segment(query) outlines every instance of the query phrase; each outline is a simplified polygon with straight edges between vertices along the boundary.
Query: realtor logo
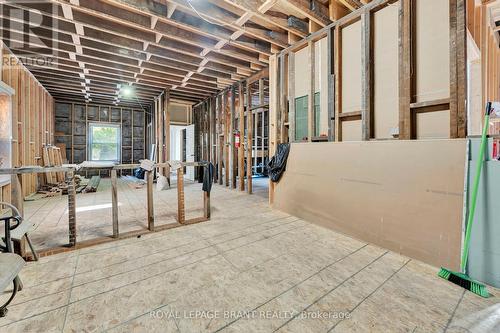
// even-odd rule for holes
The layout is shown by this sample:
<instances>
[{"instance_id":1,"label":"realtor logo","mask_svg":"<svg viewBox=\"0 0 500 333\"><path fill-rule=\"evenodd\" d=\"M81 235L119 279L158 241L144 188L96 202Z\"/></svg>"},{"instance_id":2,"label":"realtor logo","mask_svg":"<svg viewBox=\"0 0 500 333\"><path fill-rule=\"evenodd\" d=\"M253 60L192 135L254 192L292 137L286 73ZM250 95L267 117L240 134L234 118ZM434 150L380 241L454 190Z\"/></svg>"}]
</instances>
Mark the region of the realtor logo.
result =
<instances>
[{"instance_id":1,"label":"realtor logo","mask_svg":"<svg viewBox=\"0 0 500 333\"><path fill-rule=\"evenodd\" d=\"M36 0L0 0L0 19L1 37L4 43L19 59L24 64L28 67L38 66L51 67L55 66L58 47L59 32L58 25L58 16L61 8L58 4L46 1ZM17 59L4 59L2 64L14 66L17 64Z\"/></svg>"}]
</instances>

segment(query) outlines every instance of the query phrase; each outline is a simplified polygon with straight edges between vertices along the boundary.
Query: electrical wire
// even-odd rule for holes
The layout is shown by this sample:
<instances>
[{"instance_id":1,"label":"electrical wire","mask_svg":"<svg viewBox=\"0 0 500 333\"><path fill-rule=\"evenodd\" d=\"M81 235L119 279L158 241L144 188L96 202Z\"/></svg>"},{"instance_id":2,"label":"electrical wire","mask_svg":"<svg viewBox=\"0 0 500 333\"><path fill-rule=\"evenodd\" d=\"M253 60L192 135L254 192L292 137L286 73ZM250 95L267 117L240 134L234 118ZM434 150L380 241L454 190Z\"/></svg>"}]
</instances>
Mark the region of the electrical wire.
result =
<instances>
[{"instance_id":1,"label":"electrical wire","mask_svg":"<svg viewBox=\"0 0 500 333\"><path fill-rule=\"evenodd\" d=\"M231 26L230 24L222 23L218 23L207 19L202 16L196 9L191 2L193 0L186 0L187 3L196 14L199 18L206 22L210 24L226 27L227 26Z\"/></svg>"}]
</instances>

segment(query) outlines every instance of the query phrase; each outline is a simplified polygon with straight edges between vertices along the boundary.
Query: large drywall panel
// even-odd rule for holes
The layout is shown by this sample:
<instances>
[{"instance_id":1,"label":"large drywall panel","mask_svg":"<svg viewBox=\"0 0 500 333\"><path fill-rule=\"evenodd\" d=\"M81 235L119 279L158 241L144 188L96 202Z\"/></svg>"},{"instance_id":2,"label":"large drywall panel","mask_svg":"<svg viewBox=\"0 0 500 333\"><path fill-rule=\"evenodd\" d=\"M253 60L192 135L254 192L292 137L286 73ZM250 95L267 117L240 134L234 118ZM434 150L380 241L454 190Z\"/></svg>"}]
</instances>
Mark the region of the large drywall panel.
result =
<instances>
[{"instance_id":1,"label":"large drywall panel","mask_svg":"<svg viewBox=\"0 0 500 333\"><path fill-rule=\"evenodd\" d=\"M342 29L342 71L341 75L342 79L342 108L341 112L346 112L361 111L361 98L362 94L361 71L362 66L361 61L361 22L358 21Z\"/></svg>"},{"instance_id":2,"label":"large drywall panel","mask_svg":"<svg viewBox=\"0 0 500 333\"><path fill-rule=\"evenodd\" d=\"M417 139L441 139L448 138L450 131L450 112L447 110L443 111L420 113L416 113L416 133Z\"/></svg>"},{"instance_id":3,"label":"large drywall panel","mask_svg":"<svg viewBox=\"0 0 500 333\"><path fill-rule=\"evenodd\" d=\"M392 138L392 134L399 125L399 97L398 82L399 73L398 58L399 54L398 41L398 16L399 14L397 5L391 5L374 13L373 16L374 39L373 44L374 98L374 135L375 139Z\"/></svg>"},{"instance_id":4,"label":"large drywall panel","mask_svg":"<svg viewBox=\"0 0 500 333\"><path fill-rule=\"evenodd\" d=\"M295 68L294 66L295 74L295 97L300 97L306 95L308 95L309 91L310 74L309 71L309 47L305 47L295 53Z\"/></svg>"},{"instance_id":5,"label":"large drywall panel","mask_svg":"<svg viewBox=\"0 0 500 333\"><path fill-rule=\"evenodd\" d=\"M450 97L450 31L449 0L420 0L415 1L416 13L416 37L415 41L416 65L416 102L429 101Z\"/></svg>"},{"instance_id":6,"label":"large drywall panel","mask_svg":"<svg viewBox=\"0 0 500 333\"><path fill-rule=\"evenodd\" d=\"M341 122L342 130L342 141L361 141L362 139L362 131L361 120L351 120L349 121L343 121Z\"/></svg>"},{"instance_id":7,"label":"large drywall panel","mask_svg":"<svg viewBox=\"0 0 500 333\"><path fill-rule=\"evenodd\" d=\"M466 140L433 140L348 142L315 144L292 143L286 171L275 189L273 207L309 221L423 261L433 265L458 269L461 243Z\"/></svg>"}]
</instances>

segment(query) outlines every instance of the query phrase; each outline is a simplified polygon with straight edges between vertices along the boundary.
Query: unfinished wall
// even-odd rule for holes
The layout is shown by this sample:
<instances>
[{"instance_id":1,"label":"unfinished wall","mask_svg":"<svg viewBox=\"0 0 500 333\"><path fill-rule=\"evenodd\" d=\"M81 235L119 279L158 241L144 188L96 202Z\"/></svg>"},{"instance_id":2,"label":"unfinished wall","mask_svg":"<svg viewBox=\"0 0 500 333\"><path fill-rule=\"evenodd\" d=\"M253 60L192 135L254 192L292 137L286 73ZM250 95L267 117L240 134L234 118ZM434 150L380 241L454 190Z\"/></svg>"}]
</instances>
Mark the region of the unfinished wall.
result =
<instances>
[{"instance_id":1,"label":"unfinished wall","mask_svg":"<svg viewBox=\"0 0 500 333\"><path fill-rule=\"evenodd\" d=\"M121 160L123 164L137 163L141 159L146 158L146 126L149 116L144 110L105 105L98 105L68 102L58 100L55 104L55 141L62 148L66 148L66 156L69 163L80 163L88 159L88 124L92 122L101 123L121 124L122 143Z\"/></svg>"},{"instance_id":2,"label":"unfinished wall","mask_svg":"<svg viewBox=\"0 0 500 333\"><path fill-rule=\"evenodd\" d=\"M12 166L17 167L24 166L41 165L42 149L43 145L53 143L54 135L53 98L39 82L35 78L2 43L2 62L1 73L3 82L14 89L16 93L12 97ZM36 175L22 175L22 181L23 195L26 196L36 191L39 181ZM10 185L0 187L0 200L10 201Z\"/></svg>"},{"instance_id":3,"label":"unfinished wall","mask_svg":"<svg viewBox=\"0 0 500 333\"><path fill-rule=\"evenodd\" d=\"M273 96L277 101L271 100L271 105L279 106L275 111L283 114L275 119L290 119L286 124L289 131L283 141L295 141L294 120L295 101L299 97L311 93L308 84L309 78L315 78L315 90L326 75L326 84L320 88L326 105L326 117L328 141L356 141L397 139L464 138L467 133L466 94L467 90L466 55L465 2L453 0L409 0L405 1L381 0L369 2L361 8L329 25L281 52L271 72L277 77L280 90ZM324 59L315 54L315 70L311 74L308 56L309 45L314 45L317 54L324 42L327 53ZM309 124L309 130L315 128Z\"/></svg>"},{"instance_id":4,"label":"unfinished wall","mask_svg":"<svg viewBox=\"0 0 500 333\"><path fill-rule=\"evenodd\" d=\"M472 134L478 134L481 132L484 114L484 109L487 101L500 101L500 37L498 33L493 31L491 14L487 4L481 4L474 0L467 0L467 26L470 34L469 43L473 44L468 50L477 50L478 54L474 54L471 60L470 56L473 52L468 53L470 69L469 73L472 77L473 90L469 93L474 96L473 103L469 104L469 110L473 123L471 127ZM490 123L489 135L500 134L500 120L495 120Z\"/></svg>"},{"instance_id":5,"label":"unfinished wall","mask_svg":"<svg viewBox=\"0 0 500 333\"><path fill-rule=\"evenodd\" d=\"M464 175L466 151L465 140L418 140L412 141L381 141L313 144L299 143L292 144L286 171L282 179L275 187L273 207L309 221L381 246L437 266L441 265L454 269L458 269L460 256L463 202Z\"/></svg>"}]
</instances>

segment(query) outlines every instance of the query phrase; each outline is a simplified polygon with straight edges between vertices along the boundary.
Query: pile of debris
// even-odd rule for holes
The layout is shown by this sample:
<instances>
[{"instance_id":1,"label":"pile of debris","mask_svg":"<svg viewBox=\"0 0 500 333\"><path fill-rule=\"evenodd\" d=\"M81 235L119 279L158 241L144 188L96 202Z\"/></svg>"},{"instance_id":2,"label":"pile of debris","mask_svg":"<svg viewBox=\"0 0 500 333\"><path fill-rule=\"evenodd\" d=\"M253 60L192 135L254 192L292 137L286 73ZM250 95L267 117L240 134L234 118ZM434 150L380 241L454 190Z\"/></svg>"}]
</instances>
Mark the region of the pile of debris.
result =
<instances>
[{"instance_id":1,"label":"pile of debris","mask_svg":"<svg viewBox=\"0 0 500 333\"><path fill-rule=\"evenodd\" d=\"M53 197L63 195L67 195L69 186L66 180L57 184L47 184L41 185L39 190L36 193L32 194L25 198L26 201L32 201L37 200L42 198ZM76 193L88 193L97 192L98 187L101 179L100 176L93 176L89 179L83 176L79 175L75 175L74 180Z\"/></svg>"}]
</instances>

